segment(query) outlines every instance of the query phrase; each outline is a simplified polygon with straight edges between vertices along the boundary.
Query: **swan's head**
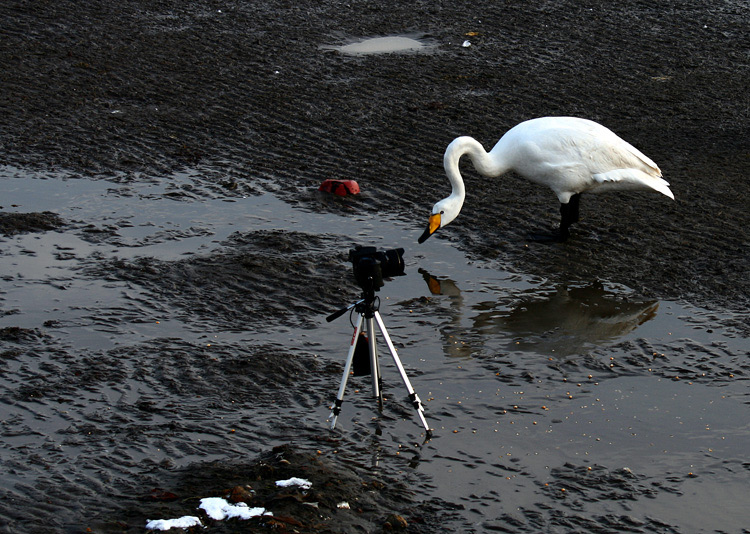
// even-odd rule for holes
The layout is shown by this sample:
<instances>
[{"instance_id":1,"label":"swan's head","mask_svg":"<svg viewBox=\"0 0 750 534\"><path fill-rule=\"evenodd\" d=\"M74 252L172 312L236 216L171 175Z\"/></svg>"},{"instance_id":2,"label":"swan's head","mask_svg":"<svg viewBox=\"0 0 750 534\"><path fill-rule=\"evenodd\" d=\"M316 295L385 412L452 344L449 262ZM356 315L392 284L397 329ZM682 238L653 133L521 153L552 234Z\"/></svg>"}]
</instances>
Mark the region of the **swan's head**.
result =
<instances>
[{"instance_id":1,"label":"swan's head","mask_svg":"<svg viewBox=\"0 0 750 534\"><path fill-rule=\"evenodd\" d=\"M461 156L466 153L474 153L480 154L485 151L478 142L469 137L459 137L449 144L444 155L444 166L446 174L452 187L451 195L436 203L433 208L427 228L418 240L421 244L427 239L438 229L448 225L458 216L465 199L465 188L458 166ZM472 159L481 157L479 155L474 155Z\"/></svg>"},{"instance_id":2,"label":"swan's head","mask_svg":"<svg viewBox=\"0 0 750 534\"><path fill-rule=\"evenodd\" d=\"M440 228L446 226L454 220L458 215L461 209L463 203L463 199L459 199L452 195L436 203L429 218L428 225L424 232L418 240L419 243L423 243L427 239Z\"/></svg>"}]
</instances>

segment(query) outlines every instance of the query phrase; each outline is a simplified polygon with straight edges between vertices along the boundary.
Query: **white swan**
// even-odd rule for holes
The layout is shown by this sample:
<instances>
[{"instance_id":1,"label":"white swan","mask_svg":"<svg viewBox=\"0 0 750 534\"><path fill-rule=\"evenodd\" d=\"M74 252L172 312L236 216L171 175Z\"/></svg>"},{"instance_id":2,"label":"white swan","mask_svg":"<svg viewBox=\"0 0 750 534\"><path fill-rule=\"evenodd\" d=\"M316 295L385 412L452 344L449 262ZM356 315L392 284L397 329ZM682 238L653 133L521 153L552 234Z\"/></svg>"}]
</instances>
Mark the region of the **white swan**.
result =
<instances>
[{"instance_id":1,"label":"white swan","mask_svg":"<svg viewBox=\"0 0 750 534\"><path fill-rule=\"evenodd\" d=\"M459 160L464 155L468 155L479 174L491 177L499 176L511 170L533 182L546 185L552 189L561 203L560 240L568 239L570 225L578 221L578 206L581 193L652 189L674 199L668 183L661 178L661 171L653 161L607 128L593 121L572 117L545 117L522 122L507 132L488 153L479 142L470 137L458 137L447 147L444 157L444 168L452 186L452 194L434 205L427 228L418 241L422 243L437 230L449 224L458 216L465 199L465 187L459 168Z\"/></svg>"}]
</instances>

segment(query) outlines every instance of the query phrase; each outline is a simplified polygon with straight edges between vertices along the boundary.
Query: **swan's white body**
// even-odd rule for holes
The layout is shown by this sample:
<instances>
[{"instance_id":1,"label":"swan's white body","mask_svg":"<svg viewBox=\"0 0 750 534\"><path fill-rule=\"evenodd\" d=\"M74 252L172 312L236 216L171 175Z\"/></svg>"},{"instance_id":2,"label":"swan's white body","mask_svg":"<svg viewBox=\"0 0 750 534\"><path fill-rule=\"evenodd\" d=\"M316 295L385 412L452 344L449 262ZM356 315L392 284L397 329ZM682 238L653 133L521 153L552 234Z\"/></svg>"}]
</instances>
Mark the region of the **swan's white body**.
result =
<instances>
[{"instance_id":1,"label":"swan's white body","mask_svg":"<svg viewBox=\"0 0 750 534\"><path fill-rule=\"evenodd\" d=\"M468 155L477 171L483 175L491 177L499 176L511 170L533 182L548 186L557 196L562 206L563 219L561 223L562 238L567 237L567 226L577 221L577 196L573 214L567 214L567 206L573 196L585 192L597 192L652 189L674 199L668 183L662 179L659 167L648 157L605 127L593 121L572 117L544 117L530 120L519 124L507 132L488 153L479 142L470 137L458 137L447 147L444 157L444 167L452 188L452 194L434 205L428 228L420 239L420 243L439 228L446 226L458 216L465 198L465 187L459 168L459 161L463 155Z\"/></svg>"}]
</instances>

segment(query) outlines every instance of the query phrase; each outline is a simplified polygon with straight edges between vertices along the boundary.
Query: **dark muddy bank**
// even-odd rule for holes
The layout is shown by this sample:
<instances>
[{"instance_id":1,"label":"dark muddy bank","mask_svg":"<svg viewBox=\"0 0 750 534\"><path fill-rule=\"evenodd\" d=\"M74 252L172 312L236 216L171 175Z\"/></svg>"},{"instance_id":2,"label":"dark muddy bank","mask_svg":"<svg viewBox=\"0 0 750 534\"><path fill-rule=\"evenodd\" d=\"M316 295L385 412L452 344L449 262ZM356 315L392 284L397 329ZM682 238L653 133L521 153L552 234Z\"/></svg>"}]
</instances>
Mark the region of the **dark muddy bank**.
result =
<instances>
[{"instance_id":1,"label":"dark muddy bank","mask_svg":"<svg viewBox=\"0 0 750 534\"><path fill-rule=\"evenodd\" d=\"M271 191L307 211L409 221L421 229L433 202L448 193L441 162L444 148L456 135L473 135L488 148L513 124L538 115L578 115L602 122L654 158L672 185L676 202L642 193L583 198L581 222L566 245L533 245L528 237L557 223L557 202L549 192L510 176L490 183L465 166L469 195L462 216L442 233L473 257L502 269L544 278L558 286L602 280L631 287L637 301L686 300L727 314L729 318L697 317L703 331L721 325L747 336L748 264L748 12L740 1L713 6L687 1L656 8L639 2L580 4L477 3L452 5L373 3L68 2L10 2L0 6L0 163L49 174L112 183L113 195L135 205L127 187L146 182L165 184L170 200L194 203ZM690 532L685 524L624 512L632 500L687 494L688 472L629 473L614 454L604 467L560 462L545 479L531 460L490 460L470 446L450 461L529 480L537 491L525 507L509 508L481 528L481 509L529 489L460 495L451 503L414 496L461 480L426 481L411 469L420 462L419 436L403 437L403 455L370 463L380 430L368 421L333 440L314 411L327 403L342 366L316 357L320 345L294 337L284 345L264 339L265 331L279 324L304 329L357 294L347 277L346 253L354 241L342 228L314 237L304 230L244 228L203 252L177 259L117 254L130 223L98 220L84 210L65 219L32 206L14 207L1 199L2 254L28 259L39 252L15 238L56 237L55 259L68 265L24 300L65 293L61 303L89 284L123 291L123 301L76 303L77 320L55 320L55 303L37 325L12 299L35 280L31 274L3 276L1 349L5 489L1 514L6 532L142 532L147 518L180 516L195 509L196 498L217 495L258 479L262 464L313 480L319 509L311 515L307 496L265 493L257 498L291 520L275 525L288 531L379 532L390 514L403 515L411 532L503 530L517 532L597 530ZM734 348L679 340L667 344L629 341L558 361L501 351L504 386L542 388L533 401L436 411L431 415L449 428L470 429L460 418L481 413L490 423L515 410L542 419L559 376L594 375L592 381L633 376L688 377L709 387L734 385L748 374L746 359ZM408 32L437 43L432 54L349 57L319 48L353 38ZM314 191L324 178L356 178L366 193L359 198L329 202ZM705 451L711 471L732 482L747 469L736 458L716 459ZM422 328L444 319L427 298L407 304L423 315ZM211 532L268 528L258 523L212 523ZM63 244L71 237L101 248L87 254ZM567 484L580 498L567 500L545 483ZM411 407L398 397L389 408L408 420ZM294 442L284 465L272 446ZM190 169L192 183L176 183L174 172ZM181 326L162 335L155 319ZM330 506L340 498L353 504L349 512ZM614 510L594 508L601 501L623 504ZM409 255L430 254L415 244ZM199 227L191 235L211 235Z\"/></svg>"}]
</instances>

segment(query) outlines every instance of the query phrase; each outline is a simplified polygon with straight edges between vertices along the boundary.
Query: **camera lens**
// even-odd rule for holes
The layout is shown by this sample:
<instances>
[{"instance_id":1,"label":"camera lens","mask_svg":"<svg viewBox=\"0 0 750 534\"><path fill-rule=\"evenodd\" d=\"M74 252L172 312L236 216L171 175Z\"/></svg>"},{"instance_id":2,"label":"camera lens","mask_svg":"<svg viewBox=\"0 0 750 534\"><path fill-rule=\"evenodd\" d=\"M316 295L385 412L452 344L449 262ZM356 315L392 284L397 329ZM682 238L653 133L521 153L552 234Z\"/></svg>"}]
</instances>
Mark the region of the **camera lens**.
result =
<instances>
[{"instance_id":1,"label":"camera lens","mask_svg":"<svg viewBox=\"0 0 750 534\"><path fill-rule=\"evenodd\" d=\"M400 248L384 251L379 251L374 247L358 246L350 251L349 258L352 263L355 277L359 285L364 289L377 290L384 285L383 279L403 275L405 267L403 257L404 249Z\"/></svg>"},{"instance_id":2,"label":"camera lens","mask_svg":"<svg viewBox=\"0 0 750 534\"><path fill-rule=\"evenodd\" d=\"M383 277L390 277L403 275L405 266L402 257L404 250L403 248L390 250L379 253L381 255L380 262Z\"/></svg>"}]
</instances>

